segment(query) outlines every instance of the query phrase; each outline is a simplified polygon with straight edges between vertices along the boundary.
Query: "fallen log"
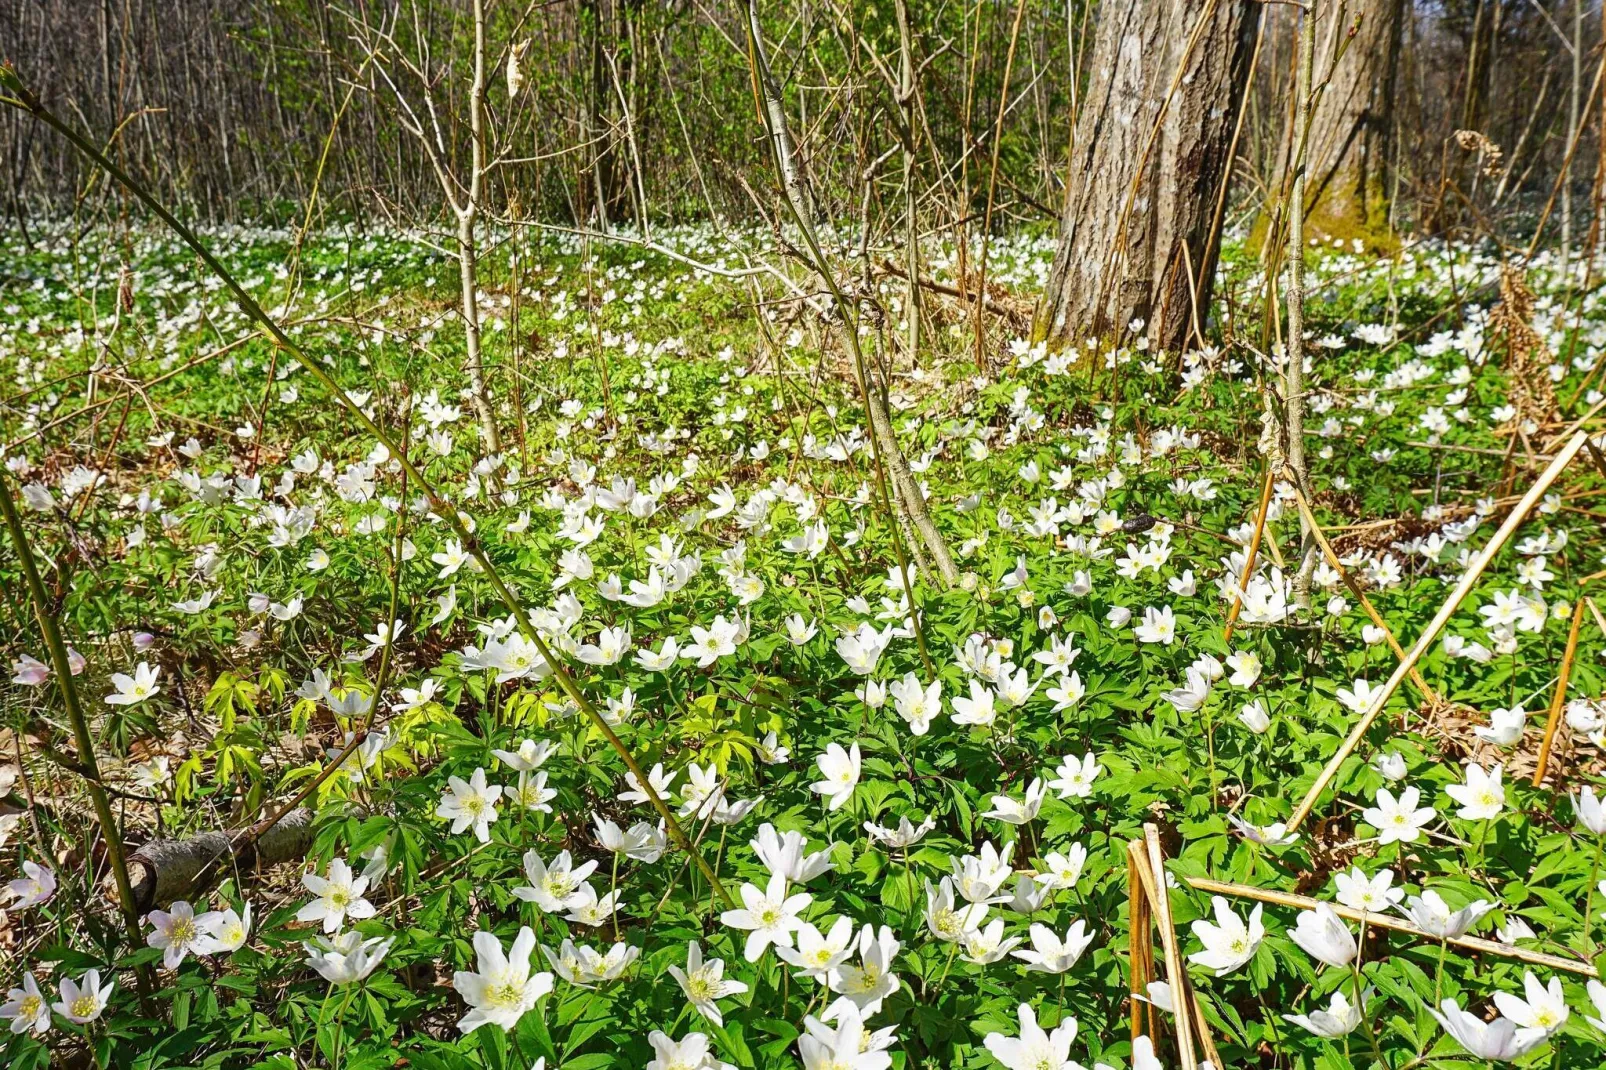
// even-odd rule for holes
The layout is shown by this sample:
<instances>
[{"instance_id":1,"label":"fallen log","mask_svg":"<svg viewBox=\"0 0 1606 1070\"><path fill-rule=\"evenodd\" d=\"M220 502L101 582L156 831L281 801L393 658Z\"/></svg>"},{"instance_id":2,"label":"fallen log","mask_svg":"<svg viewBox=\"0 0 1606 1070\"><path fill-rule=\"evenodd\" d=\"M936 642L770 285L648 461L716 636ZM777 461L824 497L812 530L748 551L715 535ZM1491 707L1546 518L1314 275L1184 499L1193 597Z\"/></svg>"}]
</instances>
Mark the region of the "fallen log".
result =
<instances>
[{"instance_id":1,"label":"fallen log","mask_svg":"<svg viewBox=\"0 0 1606 1070\"><path fill-rule=\"evenodd\" d=\"M194 893L202 877L262 868L302 859L311 848L314 837L314 812L308 807L296 807L252 839L253 828L209 832L185 839L156 839L143 844L128 857L135 912L140 915Z\"/></svg>"}]
</instances>

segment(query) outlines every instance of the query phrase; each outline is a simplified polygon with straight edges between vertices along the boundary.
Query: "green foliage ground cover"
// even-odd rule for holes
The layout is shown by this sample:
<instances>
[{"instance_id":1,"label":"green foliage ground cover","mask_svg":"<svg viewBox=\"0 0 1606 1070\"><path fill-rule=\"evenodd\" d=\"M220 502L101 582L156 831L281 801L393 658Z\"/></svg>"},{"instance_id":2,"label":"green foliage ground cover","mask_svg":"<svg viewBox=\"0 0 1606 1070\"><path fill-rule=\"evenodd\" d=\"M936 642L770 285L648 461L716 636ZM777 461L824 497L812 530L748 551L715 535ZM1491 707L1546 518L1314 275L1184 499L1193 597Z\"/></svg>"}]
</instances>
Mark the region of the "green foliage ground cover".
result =
<instances>
[{"instance_id":1,"label":"green foliage ground cover","mask_svg":"<svg viewBox=\"0 0 1606 1070\"><path fill-rule=\"evenodd\" d=\"M185 906L157 903L155 946L130 949L100 886L106 873L76 781L45 755L71 745L9 544L4 555L7 748L24 756L2 819L4 876L54 885L15 889L5 927L9 1066L45 1066L53 1053L123 1066L339 1066L774 1067L1160 1065L1128 1040L1126 843L1152 821L1165 829L1177 919L1206 1013L1228 1065L1473 1065L1471 1025L1431 1015L1443 1000L1523 1026L1502 1052L1525 1065L1593 1066L1605 1048L1606 994L1581 976L1370 929L1358 960L1326 966L1295 938L1297 911L1267 906L1235 943L1249 901L1213 903L1183 880L1199 875L1350 903L1365 879L1377 909L1422 921L1475 903L1473 933L1588 963L1598 950L1601 816L1577 791L1599 781L1603 638L1586 613L1552 783L1528 784L1580 584L1604 565L1599 476L1581 458L1490 569L1420 670L1456 707L1433 713L1405 686L1298 838L1281 826L1396 660L1332 568L1320 567L1308 614L1289 600L1300 535L1292 487L1278 484L1263 552L1231 642L1222 633L1260 493L1266 359L1245 345L1178 359L1129 349L1051 355L999 336L978 371L967 324L938 309L920 362L898 351L901 283L884 286L889 315L864 336L886 368L901 440L965 576L955 589L912 576L922 651L874 483L866 426L830 324L739 285L636 248L526 237L494 245L483 282L504 452L486 458L462 386L455 268L414 235L324 233L293 254L289 234L236 228L206 234L239 279L410 453L448 501L430 503L318 384L266 344L195 260L164 235L75 233L64 225L9 244L0 309L0 438L71 643L131 844L248 824L310 780L355 733L363 745L316 793L317 841L305 867L235 873ZM1418 244L1387 260L1325 247L1314 261L1310 448L1317 512L1395 634L1409 646L1534 475L1551 428L1512 408L1504 337L1488 322L1500 265L1482 250ZM438 512L449 504L666 798L746 917L689 866L600 732L566 699ZM1550 389L1575 416L1597 403L1606 322L1541 262L1534 276ZM994 276L1029 297L1045 274L1052 243L1025 236L993 243ZM91 968L116 987L81 1013L28 1018L31 974L47 997ZM1254 264L1229 252L1220 320L1256 316ZM704 227L657 236L702 262L740 263L734 240ZM1343 1012L1362 990L1368 1009L1325 1038L1314 1011ZM142 1007L132 969L154 966L157 988Z\"/></svg>"}]
</instances>

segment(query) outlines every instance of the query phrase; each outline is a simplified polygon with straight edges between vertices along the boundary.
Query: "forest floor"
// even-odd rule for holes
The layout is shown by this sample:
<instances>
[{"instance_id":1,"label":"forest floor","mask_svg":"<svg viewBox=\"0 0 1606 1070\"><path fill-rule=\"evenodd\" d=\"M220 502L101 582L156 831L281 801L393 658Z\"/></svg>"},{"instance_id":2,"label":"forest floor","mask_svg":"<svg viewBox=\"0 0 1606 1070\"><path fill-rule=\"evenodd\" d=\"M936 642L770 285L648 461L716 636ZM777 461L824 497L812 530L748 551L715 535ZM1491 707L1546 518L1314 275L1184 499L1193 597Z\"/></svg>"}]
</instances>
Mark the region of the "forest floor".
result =
<instances>
[{"instance_id":1,"label":"forest floor","mask_svg":"<svg viewBox=\"0 0 1606 1070\"><path fill-rule=\"evenodd\" d=\"M184 954L125 945L82 781L56 760L71 740L11 545L0 557L3 751L17 756L0 822L0 873L49 867L53 893L17 892L0 924L0 981L118 973L118 988L91 1022L18 1029L2 1050L11 1067L46 1066L52 1048L130 1066L240 1065L653 1067L886 1066L1063 1066L1076 1019L1078 1060L1145 1068L1146 1041L1129 1040L1130 842L1157 831L1170 911L1210 1038L1224 1064L1344 1068L1369 1049L1389 1067L1483 1065L1484 1032L1442 1002L1485 1016L1493 993L1522 1064L1596 1065L1605 1053L1606 990L1594 985L1603 817L1589 794L1602 772L1606 469L1575 423L1599 431L1606 322L1598 292L1536 260L1518 329L1500 313L1501 262L1486 250L1420 242L1387 259L1328 246L1313 251L1308 425L1312 508L1342 566L1320 561L1309 610L1299 608L1300 499L1263 452L1269 362L1249 344L1176 358L1129 348L1049 355L996 316L978 362L969 311L931 290L918 363L905 352L904 282L878 280L889 315L860 334L885 371L900 439L963 576L954 587L915 572L906 593L840 331L762 279L764 292L638 247L530 234L489 247L480 288L502 450L490 455L464 392L456 265L410 234L322 233L298 248L286 232L233 228L204 234L237 278L412 460L432 499L320 381L264 338L198 260L168 235L45 228L7 239L0 291L0 444L67 641L127 844L242 828L274 811L353 741L357 750L311 794L317 831L306 857L187 893L197 911L251 908L239 944L209 915ZM554 649L742 911L687 860L602 729L560 685L527 630ZM1028 310L1052 259L1052 241L1029 235L992 243L1000 304ZM1312 916L1278 892L1389 912L1406 930L1342 923L1351 951L1311 951ZM1213 330L1259 322L1256 265L1228 249ZM1381 699L1382 714L1295 833L1286 824L1348 732ZM690 226L654 235L693 261L739 269L739 241ZM346 924L374 941L361 968L344 944L321 979L299 945ZM1479 553L1560 452L1575 453L1486 568ZM1380 696L1404 649L1428 638L1411 680ZM1469 569L1476 582L1440 635L1429 624ZM522 927L512 979L485 980ZM952 249L932 249L931 275L953 285ZM138 965L157 970L149 1006L135 995ZM1040 1022L1056 1063L1027 1059Z\"/></svg>"}]
</instances>

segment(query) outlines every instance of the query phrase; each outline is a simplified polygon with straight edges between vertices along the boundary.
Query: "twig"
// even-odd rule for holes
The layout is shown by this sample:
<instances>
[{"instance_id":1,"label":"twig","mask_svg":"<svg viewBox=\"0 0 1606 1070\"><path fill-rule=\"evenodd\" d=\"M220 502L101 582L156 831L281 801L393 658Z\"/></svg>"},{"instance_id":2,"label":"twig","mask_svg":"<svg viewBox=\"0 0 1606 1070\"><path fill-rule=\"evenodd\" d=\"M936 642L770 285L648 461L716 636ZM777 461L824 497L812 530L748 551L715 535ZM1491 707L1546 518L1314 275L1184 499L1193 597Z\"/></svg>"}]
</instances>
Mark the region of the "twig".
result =
<instances>
[{"instance_id":1,"label":"twig","mask_svg":"<svg viewBox=\"0 0 1606 1070\"><path fill-rule=\"evenodd\" d=\"M1254 528L1246 559L1240 575L1224 631L1224 642L1230 643L1235 624L1241 612L1243 590L1253 572L1259 549L1264 534L1274 483L1275 471L1273 466L1268 462Z\"/></svg>"},{"instance_id":2,"label":"twig","mask_svg":"<svg viewBox=\"0 0 1606 1070\"><path fill-rule=\"evenodd\" d=\"M1334 549L1322 530L1302 492L1295 484L1296 502L1318 544L1331 565L1351 592L1358 600L1374 624L1383 631L1387 643L1397 658L1403 660L1406 654L1388 625L1340 561ZM1429 686L1414 666L1409 673L1409 678L1431 705L1438 706L1442 700Z\"/></svg>"},{"instance_id":3,"label":"twig","mask_svg":"<svg viewBox=\"0 0 1606 1070\"><path fill-rule=\"evenodd\" d=\"M9 481L0 473L0 509L16 551L35 616L46 645L66 713L71 726L78 755L73 769L83 780L92 802L121 900L121 906L130 946L137 949L141 943L139 918L132 905L131 885L120 831L101 778L92 735L74 683L68 651L54 616L29 542L16 509ZM137 972L142 1003L148 1000L151 987L150 970L146 967Z\"/></svg>"},{"instance_id":4,"label":"twig","mask_svg":"<svg viewBox=\"0 0 1606 1070\"><path fill-rule=\"evenodd\" d=\"M1570 676L1577 650L1586 599L1580 594L1573 607L1568 637L1547 719L1545 731L1539 752L1532 781L1533 786L1538 787L1543 784L1565 701Z\"/></svg>"},{"instance_id":5,"label":"twig","mask_svg":"<svg viewBox=\"0 0 1606 1070\"><path fill-rule=\"evenodd\" d=\"M1134 1042L1142 1035L1154 1035L1159 1020L1147 993L1147 986L1154 977L1152 915L1144 877L1148 870L1148 862L1138 841L1134 840L1128 844L1129 924L1128 940L1130 968L1131 1035Z\"/></svg>"},{"instance_id":6,"label":"twig","mask_svg":"<svg viewBox=\"0 0 1606 1070\"><path fill-rule=\"evenodd\" d=\"M1389 680L1372 698L1365 713L1354 726L1338 750L1326 764L1289 820L1288 831L1293 832L1302 824L1321 795L1359 744L1372 724L1409 672L1432 644L1496 555L1583 446L1587 436L1581 431L1576 433L1517 505L1474 561L1411 650L1396 668Z\"/></svg>"}]
</instances>

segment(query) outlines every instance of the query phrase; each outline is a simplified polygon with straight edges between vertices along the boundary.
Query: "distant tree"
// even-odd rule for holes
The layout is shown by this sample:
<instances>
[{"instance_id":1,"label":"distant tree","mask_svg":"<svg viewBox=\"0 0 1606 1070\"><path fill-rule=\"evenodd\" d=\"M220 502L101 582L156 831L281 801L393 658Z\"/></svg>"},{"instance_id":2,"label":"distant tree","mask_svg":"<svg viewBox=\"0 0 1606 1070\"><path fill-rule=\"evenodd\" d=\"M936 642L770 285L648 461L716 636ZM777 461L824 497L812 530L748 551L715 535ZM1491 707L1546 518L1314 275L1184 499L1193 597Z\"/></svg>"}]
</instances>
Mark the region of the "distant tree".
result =
<instances>
[{"instance_id":1,"label":"distant tree","mask_svg":"<svg viewBox=\"0 0 1606 1070\"><path fill-rule=\"evenodd\" d=\"M1229 177L1231 146L1249 69L1260 5L1246 0L1112 0L1101 8L1091 69L1092 79L1077 120L1059 248L1036 317L1035 333L1056 348L1085 337L1140 335L1156 348L1180 351L1207 313L1220 240L1221 192Z\"/></svg>"},{"instance_id":2,"label":"distant tree","mask_svg":"<svg viewBox=\"0 0 1606 1070\"><path fill-rule=\"evenodd\" d=\"M1325 29L1338 36L1326 45L1318 38L1318 66L1323 56L1335 57L1314 105L1307 160L1306 229L1312 236L1363 236L1387 225L1394 132L1396 77L1404 10L1403 0L1353 0L1342 7L1323 12L1330 24ZM1328 72L1317 70L1318 80Z\"/></svg>"}]
</instances>

